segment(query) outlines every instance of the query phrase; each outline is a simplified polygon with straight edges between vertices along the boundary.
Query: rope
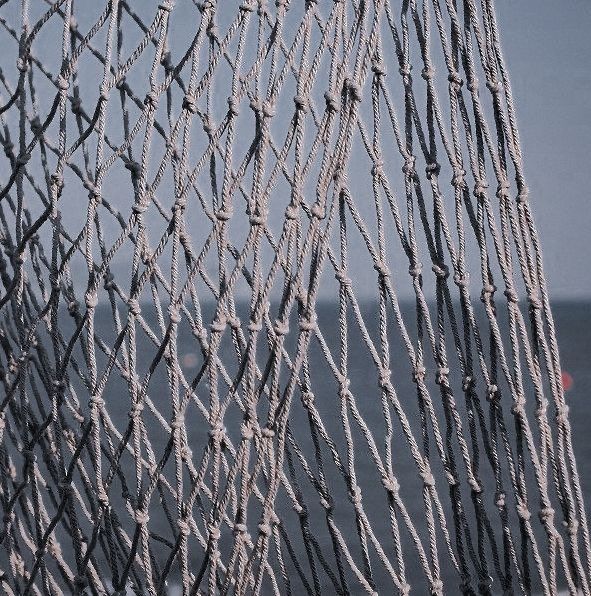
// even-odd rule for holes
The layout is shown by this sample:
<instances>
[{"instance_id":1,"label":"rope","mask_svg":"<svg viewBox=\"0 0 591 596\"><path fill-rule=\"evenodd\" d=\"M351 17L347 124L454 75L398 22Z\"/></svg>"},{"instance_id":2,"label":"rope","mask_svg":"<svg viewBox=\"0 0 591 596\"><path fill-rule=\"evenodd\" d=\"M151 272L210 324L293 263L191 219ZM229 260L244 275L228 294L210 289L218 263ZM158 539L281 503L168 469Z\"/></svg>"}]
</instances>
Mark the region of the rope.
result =
<instances>
[{"instance_id":1,"label":"rope","mask_svg":"<svg viewBox=\"0 0 591 596\"><path fill-rule=\"evenodd\" d=\"M403 0L267 1L150 3L5 0L0 3L3 49L0 65L0 140L6 156L0 167L0 399L0 581L6 594L161 594L175 581L185 594L409 594L410 590L432 594L591 594L591 544L563 389L559 354L537 232L530 206L512 91L492 0Z\"/></svg>"}]
</instances>

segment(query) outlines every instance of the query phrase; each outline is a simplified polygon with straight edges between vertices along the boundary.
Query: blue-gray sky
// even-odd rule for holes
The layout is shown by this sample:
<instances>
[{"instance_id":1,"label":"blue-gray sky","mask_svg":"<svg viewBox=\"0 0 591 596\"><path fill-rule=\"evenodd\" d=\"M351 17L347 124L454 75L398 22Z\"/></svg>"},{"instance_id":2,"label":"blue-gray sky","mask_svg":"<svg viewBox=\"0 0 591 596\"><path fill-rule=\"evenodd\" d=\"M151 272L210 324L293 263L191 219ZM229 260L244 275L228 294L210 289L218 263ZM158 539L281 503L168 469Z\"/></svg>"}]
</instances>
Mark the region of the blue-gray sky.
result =
<instances>
[{"instance_id":1,"label":"blue-gray sky","mask_svg":"<svg viewBox=\"0 0 591 596\"><path fill-rule=\"evenodd\" d=\"M540 231L551 295L555 298L591 298L588 238L591 227L591 208L588 204L591 180L591 4L588 0L496 0L505 57L510 70L516 105L526 171L534 214ZM171 47L174 62L179 59L193 35L199 16L191 0L177 0L171 23ZM44 28L46 34L40 35L33 49L55 73L59 68L59 40L62 32L59 19L55 17ZM96 60L86 55L80 64L80 89L87 109L91 112L97 98L101 72ZM133 197L128 174L122 167L105 181L104 189L124 213L129 211ZM371 165L351 159L352 186L358 185L360 210L364 216L371 216L371 185L368 173ZM79 231L85 216L85 205L76 206L84 197L67 184L63 199L64 222ZM352 249L350 258L360 293L375 296L375 271ZM147 91L148 77L153 51L146 51L128 78L140 98ZM0 46L4 50L0 62L10 81L15 82L17 45L3 31ZM77 5L77 17L82 32L92 25L103 4L84 6L80 1ZM225 111L230 72L225 73L213 101ZM141 36L139 28L127 23L125 57ZM18 30L20 3L11 2L1 10ZM115 108L109 115L109 132L116 141L120 137L122 125ZM206 221L194 220L195 246L200 246L210 224ZM284 187L276 191L273 197L280 218L290 192ZM128 270L130 253L124 248L113 266L121 271ZM39 94L42 112L47 113L49 105L42 105L54 97L55 87ZM235 11L236 2L219 3L220 19ZM412 288L402 266L405 279L398 288L401 297L411 296ZM137 10L153 17L156 3L134 5ZM248 134L240 127L244 148L252 138L252 125L248 122ZM401 176L397 168L391 174L400 191ZM105 41L105 30L97 36L96 43L99 48ZM362 167L364 180L356 181L355 169ZM156 232L161 232L162 220L155 214ZM161 185L160 192L165 196L171 180ZM32 10L46 10L46 5L32 3ZM328 284L325 295L334 295L335 288ZM294 10L300 10L304 3L292 2ZM165 150L156 143L155 154L159 155ZM84 286L84 264L81 259L80 272ZM366 106L369 102L369 89L365 89ZM400 250L391 254L396 262ZM438 65L438 77L445 77ZM42 76L36 82L43 87ZM124 176L126 192L121 185Z\"/></svg>"},{"instance_id":2,"label":"blue-gray sky","mask_svg":"<svg viewBox=\"0 0 591 596\"><path fill-rule=\"evenodd\" d=\"M526 167L534 212L539 226L551 292L554 297L591 298L590 236L591 229L591 3L584 0L567 0L560 2L549 0L498 0L496 4L502 32L504 51L511 73Z\"/></svg>"}]
</instances>

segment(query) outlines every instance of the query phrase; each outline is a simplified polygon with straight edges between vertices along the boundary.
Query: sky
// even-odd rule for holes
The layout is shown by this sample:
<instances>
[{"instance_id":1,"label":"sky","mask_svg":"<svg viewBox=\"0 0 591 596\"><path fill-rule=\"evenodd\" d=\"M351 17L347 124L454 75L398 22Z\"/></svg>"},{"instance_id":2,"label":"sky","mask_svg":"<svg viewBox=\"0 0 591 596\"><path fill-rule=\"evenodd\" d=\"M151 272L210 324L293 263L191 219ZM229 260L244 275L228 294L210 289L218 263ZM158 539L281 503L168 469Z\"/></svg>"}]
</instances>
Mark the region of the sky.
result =
<instances>
[{"instance_id":1,"label":"sky","mask_svg":"<svg viewBox=\"0 0 591 596\"><path fill-rule=\"evenodd\" d=\"M510 70L516 104L525 166L531 192L530 200L539 229L551 295L556 298L591 298L591 68L591 3L585 0L567 0L560 2L549 0L496 0L505 56Z\"/></svg>"},{"instance_id":2,"label":"sky","mask_svg":"<svg viewBox=\"0 0 591 596\"><path fill-rule=\"evenodd\" d=\"M591 208L589 201L591 181L591 4L588 0L497 0L496 5L505 57L510 71L532 208L540 233L550 293L554 299L591 299L590 253L588 240L591 229ZM188 0L177 0L173 21L177 35L170 45L177 60L195 31L195 6ZM55 71L59 67L56 41L62 33L58 19L54 17L45 27L34 48ZM102 72L93 57L85 56L80 65L81 95L88 95L88 106L94 106ZM359 292L375 295L375 270L352 249L351 266L359 276ZM129 190L129 172L122 167L105 182L105 191L120 199L122 212L128 212L134 193L122 192L121 181L125 178ZM79 230L85 220L85 209L72 208L81 197L76 191L69 197L67 183L63 198L64 222ZM370 164L359 165L352 160L352 188L356 185L356 168L364 167L364 185L357 189L359 194L365 193L360 209L363 216L371 216ZM147 85L151 57L146 51L128 78L134 87L139 84L138 96L142 96L141 85ZM16 70L13 64L17 47L2 31L1 45L7 49L0 58L0 63L14 83ZM97 18L78 3L78 18L82 31ZM18 26L19 2L10 2L1 12L10 15L13 24ZM196 240L211 227L208 221L195 220L192 225ZM123 272L129 268L130 253L123 250L114 265ZM412 288L406 273L407 264L403 269L406 283L400 285L400 297L411 297ZM108 129L115 139L123 127L114 120L108 120ZM56 88L48 88L47 96L41 90L39 102L52 100ZM289 190L275 192L278 201L289 201ZM213 98L226 111L226 93ZM234 8L234 1L219 5L221 19L225 8ZM242 135L246 147L252 138L250 131ZM149 7L151 16L155 9L149 4L138 4L136 9ZM275 218L283 218L284 206L282 202ZM84 262L80 260L80 273L84 284ZM326 293L334 296L335 288L327 285ZM368 106L370 94L367 87L364 91ZM165 148L156 146L155 153L163 152ZM159 216L155 215L158 226L163 227ZM134 41L128 41L127 49L132 48ZM395 180L400 190L401 180ZM438 65L438 76L443 76Z\"/></svg>"}]
</instances>

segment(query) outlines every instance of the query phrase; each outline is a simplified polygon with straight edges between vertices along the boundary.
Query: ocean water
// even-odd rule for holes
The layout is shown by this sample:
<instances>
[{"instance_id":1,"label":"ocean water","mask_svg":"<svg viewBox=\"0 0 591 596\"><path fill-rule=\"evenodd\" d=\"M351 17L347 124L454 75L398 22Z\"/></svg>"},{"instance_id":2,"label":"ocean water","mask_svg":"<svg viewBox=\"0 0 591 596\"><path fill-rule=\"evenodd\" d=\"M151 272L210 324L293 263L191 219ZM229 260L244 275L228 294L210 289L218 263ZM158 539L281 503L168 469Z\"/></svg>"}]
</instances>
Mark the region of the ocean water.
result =
<instances>
[{"instance_id":1,"label":"ocean water","mask_svg":"<svg viewBox=\"0 0 591 596\"><path fill-rule=\"evenodd\" d=\"M567 393L575 449L584 492L591 504L591 404L589 400L591 393L591 305L584 303L560 302L553 305L564 372L569 386ZM291 481L296 481L308 507L310 526L317 540L313 544L303 535L299 519L284 488L279 491L276 508L293 549L292 556L284 549L283 555L293 595L308 591L294 561L299 561L309 586L312 582L306 545L311 546L323 594L337 593L332 582L317 558L323 553L333 573L337 573L332 542L318 494L290 444L291 475L286 464L285 469ZM334 499L333 517L359 567L363 567L354 513L345 482L324 442L314 443L308 417L296 391L290 414L290 428L316 482L322 477ZM377 372L353 316L349 320L347 371L359 413L371 431L382 457L386 432ZM394 562L394 549L387 498L364 435L349 413L354 443L355 471L370 525L388 557ZM307 366L317 409L341 459L347 462L346 443L342 425L338 386L320 342L312 340ZM400 495L426 549L428 545L421 482L399 422L390 407L392 419L392 469L401 486ZM418 402L407 353L392 319L388 327L392 383L417 440L421 444ZM136 482L132 456L125 452L120 463L124 474L114 479L108 493L128 533L133 536L134 524L124 512L123 493L134 493ZM118 373L112 373L103 396L112 421L121 432L128 423L129 397L126 383ZM185 412L188 441L197 468L207 444L209 424L193 402ZM185 324L181 325L177 346L183 372L190 383L204 362L197 341ZM410 535L399 516L407 582L416 588L413 593L426 594L428 585ZM339 364L338 308L322 302L317 307L318 324L331 358ZM165 366L160 361L148 385L147 395L165 419L170 421L172 409ZM161 499L175 512L171 495L154 493L150 509L150 531L173 542L176 530L163 513ZM144 411L146 430L157 460L165 453L168 436L148 406ZM157 354L157 347L138 327L137 366L140 376L149 369ZM447 594L459 593L459 577L449 560L439 531L441 574ZM377 591L381 594L396 593L391 580L370 545L372 570ZM462 421L468 429L468 420L452 345L448 344L452 385ZM234 401L228 406L224 420L226 431L235 446L239 442L242 413ZM108 345L113 345L116 333L106 306L97 308L96 329ZM240 365L228 332L218 352L231 377L237 373ZM360 306L368 333L379 349L377 305L367 304ZM451 520L449 500L431 436L433 471L447 517ZM481 479L489 507L492 503L494 490L490 468L482 453L483 446L480 440ZM429 387L444 437L446 426L437 386L430 381ZM194 570L200 569L202 549L193 537L190 546ZM405 304L402 310L413 339L416 332L412 304ZM474 541L477 535L468 492L462 494ZM232 534L230 527L225 527L220 542L223 557L230 551ZM206 378L196 386L196 395L207 405L210 393ZM174 567L167 588L170 594L179 594L178 569ZM285 341L288 353L292 354L298 325L292 324ZM256 535L259 510L255 505L249 513L249 530ZM365 593L351 574L347 575L351 595ZM208 512L209 503L205 498L193 511L196 519ZM159 329L155 313L145 308L143 314L154 329ZM169 478L174 478L173 457L168 458L163 470ZM161 566L166 559L168 550L165 545L154 553ZM490 561L493 593L500 593L499 581ZM203 321L211 322L214 305L204 306ZM263 398L258 413L263 425L268 408ZM98 352L98 371L104 370L108 360ZM245 304L237 310L242 321L248 320ZM86 408L84 388L79 386L82 409ZM517 544L520 538L515 520L511 524ZM264 365L268 352L261 348L259 363ZM283 388L288 377L284 366L280 378ZM62 329L67 337L71 322L64 320ZM461 469L460 453L454 443L455 456ZM500 521L492 506L491 522ZM542 527L536 529L544 550ZM427 370L433 371L432 361L426 356ZM494 530L502 550L498 523ZM263 584L263 593L270 593L270 583ZM477 390L482 390L482 381L476 378ZM512 419L506 401L506 420ZM66 559L74 560L65 546ZM529 401L533 401L530 389L526 386ZM530 503L535 519L536 503ZM314 453L321 455L321 468ZM270 558L276 564L277 558L272 551ZM264 480L257 485L264 492ZM539 589L534 579L532 591ZM220 396L226 395L220 383ZM472 566L473 585L477 584ZM489 561L493 555L487 546ZM526 471L531 481L530 466Z\"/></svg>"}]
</instances>

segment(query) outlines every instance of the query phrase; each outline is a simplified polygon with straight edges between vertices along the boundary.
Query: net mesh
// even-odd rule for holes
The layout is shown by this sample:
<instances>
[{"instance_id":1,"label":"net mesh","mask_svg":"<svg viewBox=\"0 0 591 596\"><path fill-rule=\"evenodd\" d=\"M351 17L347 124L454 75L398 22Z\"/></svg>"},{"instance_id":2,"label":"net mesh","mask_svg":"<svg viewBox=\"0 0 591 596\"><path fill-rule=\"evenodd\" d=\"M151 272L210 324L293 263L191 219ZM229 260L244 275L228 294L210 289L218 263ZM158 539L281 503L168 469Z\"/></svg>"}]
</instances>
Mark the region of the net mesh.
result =
<instances>
[{"instance_id":1,"label":"net mesh","mask_svg":"<svg viewBox=\"0 0 591 596\"><path fill-rule=\"evenodd\" d=\"M195 2L1 0L0 139L6 156L0 164L0 356L2 389L0 409L0 581L6 594L162 594L176 586L185 594L409 593L461 594L590 592L589 535L572 446L556 339L537 235L528 200L515 112L492 0L390 0Z\"/></svg>"}]
</instances>

